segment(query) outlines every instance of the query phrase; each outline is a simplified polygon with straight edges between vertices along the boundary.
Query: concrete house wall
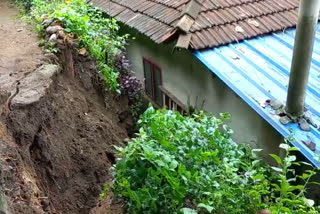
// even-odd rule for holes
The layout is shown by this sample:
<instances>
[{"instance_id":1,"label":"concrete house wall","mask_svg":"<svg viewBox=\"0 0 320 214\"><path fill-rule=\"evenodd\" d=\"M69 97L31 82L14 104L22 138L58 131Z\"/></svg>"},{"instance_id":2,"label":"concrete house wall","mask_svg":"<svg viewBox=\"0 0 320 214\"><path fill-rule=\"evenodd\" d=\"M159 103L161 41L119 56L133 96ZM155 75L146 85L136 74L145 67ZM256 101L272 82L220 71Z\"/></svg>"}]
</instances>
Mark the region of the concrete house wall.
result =
<instances>
[{"instance_id":1,"label":"concrete house wall","mask_svg":"<svg viewBox=\"0 0 320 214\"><path fill-rule=\"evenodd\" d=\"M156 44L148 38L131 30L130 33L131 37L135 36L135 40L130 40L127 50L129 58L132 64L132 69L140 80L144 81L143 59L144 57L151 61L160 67L162 71L162 75L163 87L170 92L176 97L185 105L199 105L205 100L203 108L217 116L222 112L226 112L231 113L232 118L229 124L234 131L234 140L237 142L251 143L255 148L262 148L265 156L271 153L278 153L278 146L283 140L282 136L261 117L246 103L239 97L226 85L200 62L190 51L184 50L177 50L173 51L173 45L168 45Z\"/></svg>"}]
</instances>

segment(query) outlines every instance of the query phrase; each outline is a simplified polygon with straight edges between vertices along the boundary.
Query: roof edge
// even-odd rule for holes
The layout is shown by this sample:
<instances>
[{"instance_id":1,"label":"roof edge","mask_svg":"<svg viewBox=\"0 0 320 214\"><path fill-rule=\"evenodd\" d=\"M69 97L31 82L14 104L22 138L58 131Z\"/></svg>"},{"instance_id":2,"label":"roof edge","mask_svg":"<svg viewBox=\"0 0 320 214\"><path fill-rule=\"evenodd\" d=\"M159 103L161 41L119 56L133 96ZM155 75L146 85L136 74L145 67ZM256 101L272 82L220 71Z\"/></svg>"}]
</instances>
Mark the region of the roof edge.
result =
<instances>
[{"instance_id":1,"label":"roof edge","mask_svg":"<svg viewBox=\"0 0 320 214\"><path fill-rule=\"evenodd\" d=\"M177 31L180 32L176 46L177 48L181 48L188 49L190 45L191 39L191 37L190 30L196 19L200 13L201 11L201 7L203 0L190 0L182 12L181 18L177 24L175 28L179 30Z\"/></svg>"}]
</instances>

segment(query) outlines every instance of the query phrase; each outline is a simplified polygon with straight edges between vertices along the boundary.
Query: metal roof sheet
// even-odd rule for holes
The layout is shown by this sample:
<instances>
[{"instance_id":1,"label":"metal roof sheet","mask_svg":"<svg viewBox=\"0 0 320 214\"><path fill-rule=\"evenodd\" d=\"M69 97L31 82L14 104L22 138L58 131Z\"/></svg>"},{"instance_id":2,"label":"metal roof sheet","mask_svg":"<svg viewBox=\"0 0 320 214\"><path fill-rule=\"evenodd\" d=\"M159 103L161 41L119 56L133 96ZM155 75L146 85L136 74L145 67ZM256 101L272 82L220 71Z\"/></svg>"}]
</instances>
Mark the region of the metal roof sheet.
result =
<instances>
[{"instance_id":1,"label":"metal roof sheet","mask_svg":"<svg viewBox=\"0 0 320 214\"><path fill-rule=\"evenodd\" d=\"M255 38L254 39L246 40L236 44L231 44L203 51L194 52L197 58L201 61L234 91L281 134L285 137L290 136L290 130L292 130L296 141L292 142L294 146L298 147L303 155L309 159L313 164L320 168L320 155L312 151L303 142L313 142L320 148L320 130L314 127L308 132L301 130L297 124L282 125L279 121L279 116L275 114L271 107L262 107L261 102L270 99L275 99L281 101L284 105L286 100L293 49L295 29L290 29L285 31ZM316 124L320 125L320 25L319 23L316 35L316 39L314 47L309 83L307 91L306 104L307 112Z\"/></svg>"}]
</instances>

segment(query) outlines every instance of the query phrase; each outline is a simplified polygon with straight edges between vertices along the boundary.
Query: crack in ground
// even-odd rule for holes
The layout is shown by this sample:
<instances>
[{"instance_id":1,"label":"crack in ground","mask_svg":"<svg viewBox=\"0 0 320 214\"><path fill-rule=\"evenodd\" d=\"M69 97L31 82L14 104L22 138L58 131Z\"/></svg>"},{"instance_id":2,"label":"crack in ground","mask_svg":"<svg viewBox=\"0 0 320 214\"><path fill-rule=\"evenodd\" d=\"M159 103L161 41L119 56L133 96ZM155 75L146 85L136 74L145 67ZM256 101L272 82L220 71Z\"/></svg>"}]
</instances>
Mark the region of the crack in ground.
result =
<instances>
[{"instance_id":1,"label":"crack in ground","mask_svg":"<svg viewBox=\"0 0 320 214\"><path fill-rule=\"evenodd\" d=\"M20 90L19 88L20 82L20 80L17 80L16 83L15 92L8 98L7 105L6 105L9 111L12 111L11 105L12 101L13 98L16 97Z\"/></svg>"}]
</instances>

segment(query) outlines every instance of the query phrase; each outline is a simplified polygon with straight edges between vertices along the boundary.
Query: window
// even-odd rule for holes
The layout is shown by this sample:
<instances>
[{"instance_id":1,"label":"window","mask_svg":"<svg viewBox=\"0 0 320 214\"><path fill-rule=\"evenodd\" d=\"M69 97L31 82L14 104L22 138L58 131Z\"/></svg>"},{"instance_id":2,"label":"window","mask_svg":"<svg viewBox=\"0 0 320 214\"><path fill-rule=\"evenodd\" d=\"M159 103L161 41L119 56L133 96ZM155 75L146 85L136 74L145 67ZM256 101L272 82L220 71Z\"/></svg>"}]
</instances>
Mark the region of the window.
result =
<instances>
[{"instance_id":1,"label":"window","mask_svg":"<svg viewBox=\"0 0 320 214\"><path fill-rule=\"evenodd\" d=\"M160 87L162 84L162 78L161 69L156 65L147 59L144 58L143 61L144 68L145 84L145 88L147 96L151 98L155 103L161 107L163 106L163 96Z\"/></svg>"}]
</instances>

